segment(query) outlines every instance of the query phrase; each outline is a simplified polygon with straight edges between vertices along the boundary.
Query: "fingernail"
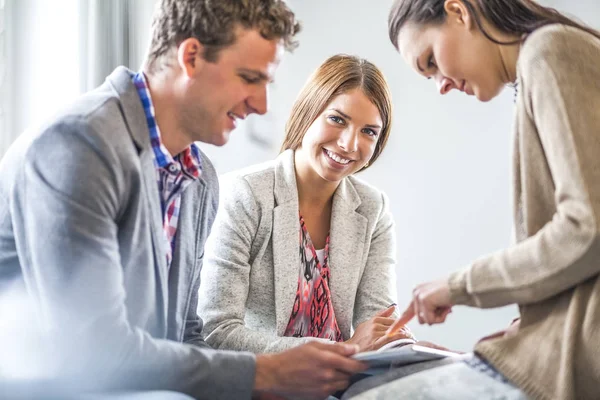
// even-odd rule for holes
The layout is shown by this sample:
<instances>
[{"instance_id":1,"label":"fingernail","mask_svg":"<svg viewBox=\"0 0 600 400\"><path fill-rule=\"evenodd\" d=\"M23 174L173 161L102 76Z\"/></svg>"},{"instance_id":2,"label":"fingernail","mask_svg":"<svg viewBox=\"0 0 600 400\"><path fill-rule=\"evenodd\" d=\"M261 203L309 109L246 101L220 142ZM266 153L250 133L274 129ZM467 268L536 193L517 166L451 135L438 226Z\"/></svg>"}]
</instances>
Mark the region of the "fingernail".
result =
<instances>
[{"instance_id":1,"label":"fingernail","mask_svg":"<svg viewBox=\"0 0 600 400\"><path fill-rule=\"evenodd\" d=\"M388 308L390 308L394 306L397 306L397 303L393 303L389 305Z\"/></svg>"}]
</instances>

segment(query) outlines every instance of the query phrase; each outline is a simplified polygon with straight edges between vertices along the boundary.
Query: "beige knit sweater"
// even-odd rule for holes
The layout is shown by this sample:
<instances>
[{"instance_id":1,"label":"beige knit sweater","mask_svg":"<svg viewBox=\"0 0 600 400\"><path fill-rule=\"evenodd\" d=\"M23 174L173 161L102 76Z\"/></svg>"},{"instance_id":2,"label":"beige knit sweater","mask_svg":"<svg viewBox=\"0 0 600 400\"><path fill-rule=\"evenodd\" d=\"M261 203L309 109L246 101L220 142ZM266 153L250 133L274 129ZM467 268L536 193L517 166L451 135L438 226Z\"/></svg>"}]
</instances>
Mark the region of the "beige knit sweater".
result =
<instances>
[{"instance_id":1,"label":"beige knit sweater","mask_svg":"<svg viewBox=\"0 0 600 400\"><path fill-rule=\"evenodd\" d=\"M485 308L517 303L520 307L521 323L517 336L483 340L477 344L475 351L483 356L532 398L568 400L600 399L600 40L580 30L559 25L553 25L539 29L530 35L522 46L517 63L518 88L514 143L514 220L517 244L510 248L479 259L463 271L450 276L451 297L455 303Z\"/></svg>"}]
</instances>

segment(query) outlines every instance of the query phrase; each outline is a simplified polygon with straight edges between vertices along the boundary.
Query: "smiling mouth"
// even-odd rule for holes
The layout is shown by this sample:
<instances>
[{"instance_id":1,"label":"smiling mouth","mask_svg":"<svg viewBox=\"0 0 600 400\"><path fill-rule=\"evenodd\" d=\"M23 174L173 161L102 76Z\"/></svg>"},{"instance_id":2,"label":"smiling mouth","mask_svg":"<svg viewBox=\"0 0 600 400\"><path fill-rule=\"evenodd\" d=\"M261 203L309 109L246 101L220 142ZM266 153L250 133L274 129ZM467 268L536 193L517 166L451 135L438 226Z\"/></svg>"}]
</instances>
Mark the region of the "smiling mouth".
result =
<instances>
[{"instance_id":1,"label":"smiling mouth","mask_svg":"<svg viewBox=\"0 0 600 400\"><path fill-rule=\"evenodd\" d=\"M242 116L236 115L236 114L230 111L231 112L227 112L227 116L235 123L233 124L237 124L238 119L239 120L243 120L245 118Z\"/></svg>"},{"instance_id":2,"label":"smiling mouth","mask_svg":"<svg viewBox=\"0 0 600 400\"><path fill-rule=\"evenodd\" d=\"M347 165L351 162L354 160L347 159L342 157L337 154L330 151L326 149L323 149L323 150L327 157L339 164L343 165Z\"/></svg>"}]
</instances>

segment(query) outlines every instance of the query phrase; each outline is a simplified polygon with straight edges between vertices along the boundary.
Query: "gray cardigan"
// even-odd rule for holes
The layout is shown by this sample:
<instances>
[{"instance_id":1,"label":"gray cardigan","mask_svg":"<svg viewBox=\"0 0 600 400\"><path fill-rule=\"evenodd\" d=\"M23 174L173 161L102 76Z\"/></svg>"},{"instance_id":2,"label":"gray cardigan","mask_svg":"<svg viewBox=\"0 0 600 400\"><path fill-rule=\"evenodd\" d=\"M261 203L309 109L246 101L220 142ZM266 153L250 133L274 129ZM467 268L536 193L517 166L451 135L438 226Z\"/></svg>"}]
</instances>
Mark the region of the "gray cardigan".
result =
<instances>
[{"instance_id":1,"label":"gray cardigan","mask_svg":"<svg viewBox=\"0 0 600 400\"><path fill-rule=\"evenodd\" d=\"M253 353L216 352L208 348L201 337L202 321L195 312L204 245L218 206L218 180L210 162L203 154L203 176L187 188L182 198L176 248L170 269L166 264L166 248L156 176L146 119L129 71L118 67L100 88L82 97L71 107L41 129L22 135L0 163L0 294L9 287L21 286L34 306L26 317L33 323L25 328L30 333L38 327L45 333L44 340L52 345L35 351L48 376L78 384L81 390L127 389L172 389L203 399L250 398L253 385L255 362Z\"/></svg>"},{"instance_id":2,"label":"gray cardigan","mask_svg":"<svg viewBox=\"0 0 600 400\"><path fill-rule=\"evenodd\" d=\"M205 321L204 335L208 343L215 348L251 351L257 353L280 351L314 339L306 338L282 337L289 321L297 288L300 267L299 252L299 211L293 152L288 150L272 161L221 178L220 208L207 244L200 292L199 313ZM336 317L344 339L350 338L355 327L395 301L395 247L394 224L383 193L353 176L343 180L334 194L330 233L330 288Z\"/></svg>"}]
</instances>

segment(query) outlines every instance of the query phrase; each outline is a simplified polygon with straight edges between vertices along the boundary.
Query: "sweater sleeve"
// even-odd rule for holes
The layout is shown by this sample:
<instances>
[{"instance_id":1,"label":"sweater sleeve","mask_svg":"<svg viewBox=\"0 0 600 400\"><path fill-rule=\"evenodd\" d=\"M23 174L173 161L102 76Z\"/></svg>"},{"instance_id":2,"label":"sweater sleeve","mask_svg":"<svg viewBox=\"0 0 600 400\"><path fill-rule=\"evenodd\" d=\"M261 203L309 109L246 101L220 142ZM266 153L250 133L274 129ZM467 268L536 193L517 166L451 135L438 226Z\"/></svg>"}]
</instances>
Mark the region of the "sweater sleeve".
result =
<instances>
[{"instance_id":1,"label":"sweater sleeve","mask_svg":"<svg viewBox=\"0 0 600 400\"><path fill-rule=\"evenodd\" d=\"M552 177L556 211L552 219L531 236L512 247L478 259L467 268L450 276L449 281L453 303L483 307L495 307L514 303L523 304L538 302L574 287L600 272L600 246L598 220L600 213L600 72L595 61L600 61L600 44L590 36L584 39L582 33L569 31L559 26L544 35L530 38L535 43L526 43L519 58L520 88L523 92L520 112L525 112L536 128L520 135L538 135L547 165L539 168L548 168ZM535 175L526 178L535 181ZM522 158L530 155L522 154Z\"/></svg>"}]
</instances>

